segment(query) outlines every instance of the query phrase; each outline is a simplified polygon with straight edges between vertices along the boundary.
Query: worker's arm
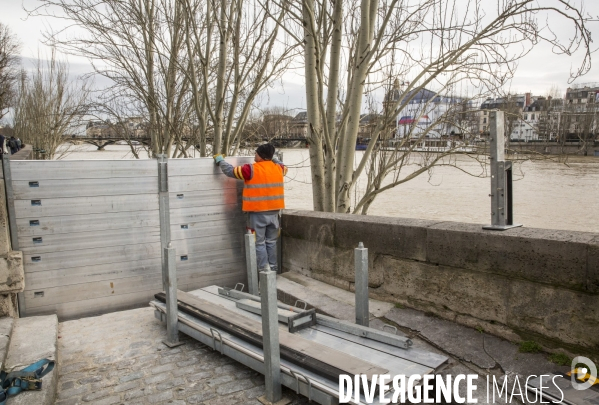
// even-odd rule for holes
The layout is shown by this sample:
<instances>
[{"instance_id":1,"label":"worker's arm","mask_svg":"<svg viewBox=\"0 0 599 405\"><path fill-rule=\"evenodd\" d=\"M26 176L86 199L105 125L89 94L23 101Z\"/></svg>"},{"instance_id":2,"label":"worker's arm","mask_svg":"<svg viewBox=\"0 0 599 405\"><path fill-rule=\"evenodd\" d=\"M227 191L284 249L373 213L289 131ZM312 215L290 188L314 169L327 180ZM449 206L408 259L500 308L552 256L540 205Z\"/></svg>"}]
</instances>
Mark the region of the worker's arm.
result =
<instances>
[{"instance_id":1,"label":"worker's arm","mask_svg":"<svg viewBox=\"0 0 599 405\"><path fill-rule=\"evenodd\" d=\"M240 166L233 166L222 159L218 164L224 174L229 177L242 180L250 180L253 176L253 171L251 165L247 164Z\"/></svg>"},{"instance_id":2,"label":"worker's arm","mask_svg":"<svg viewBox=\"0 0 599 405\"><path fill-rule=\"evenodd\" d=\"M286 176L288 171L287 166L284 165L282 161L275 157L273 157L272 160L275 164L277 164L281 167L283 171L283 175Z\"/></svg>"}]
</instances>

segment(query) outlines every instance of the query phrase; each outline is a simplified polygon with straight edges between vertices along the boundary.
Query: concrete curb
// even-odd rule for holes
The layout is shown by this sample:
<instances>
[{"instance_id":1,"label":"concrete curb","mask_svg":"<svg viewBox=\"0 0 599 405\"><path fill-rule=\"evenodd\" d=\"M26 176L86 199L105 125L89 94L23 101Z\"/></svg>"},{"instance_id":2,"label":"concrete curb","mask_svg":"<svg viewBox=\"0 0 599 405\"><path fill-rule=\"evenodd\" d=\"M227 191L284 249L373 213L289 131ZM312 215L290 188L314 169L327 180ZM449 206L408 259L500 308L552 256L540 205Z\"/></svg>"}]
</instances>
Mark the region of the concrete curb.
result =
<instances>
[{"instance_id":1,"label":"concrete curb","mask_svg":"<svg viewBox=\"0 0 599 405\"><path fill-rule=\"evenodd\" d=\"M15 319L12 334L4 367L7 372L24 368L35 362L45 358L57 360L58 319L55 315ZM29 404L49 405L54 403L56 393L58 377L58 365L42 379L42 391L26 391L8 400L7 405L25 405Z\"/></svg>"}]
</instances>

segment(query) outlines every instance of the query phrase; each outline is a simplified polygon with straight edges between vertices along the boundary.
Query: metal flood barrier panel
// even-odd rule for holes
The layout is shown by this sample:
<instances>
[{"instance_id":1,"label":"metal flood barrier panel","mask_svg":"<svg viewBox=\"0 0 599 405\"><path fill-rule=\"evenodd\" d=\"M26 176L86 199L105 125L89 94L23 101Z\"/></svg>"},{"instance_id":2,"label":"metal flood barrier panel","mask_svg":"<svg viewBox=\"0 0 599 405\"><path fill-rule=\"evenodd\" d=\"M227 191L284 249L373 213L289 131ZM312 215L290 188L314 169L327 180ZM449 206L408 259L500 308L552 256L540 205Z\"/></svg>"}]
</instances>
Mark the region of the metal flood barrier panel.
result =
<instances>
[{"instance_id":1,"label":"metal flood barrier panel","mask_svg":"<svg viewBox=\"0 0 599 405\"><path fill-rule=\"evenodd\" d=\"M11 161L9 182L14 200L13 224L17 232L18 247L23 253L25 276L25 291L19 296L20 316L56 314L61 320L99 314L147 305L157 291L162 291L161 238L159 207L159 175L157 159L142 160L30 161ZM245 219L241 211L241 191L244 183L225 177L211 158L197 159L167 159L170 239L177 252L178 288L187 291L215 284L229 286L245 281L244 231ZM228 158L231 164L249 163L249 158Z\"/></svg>"}]
</instances>

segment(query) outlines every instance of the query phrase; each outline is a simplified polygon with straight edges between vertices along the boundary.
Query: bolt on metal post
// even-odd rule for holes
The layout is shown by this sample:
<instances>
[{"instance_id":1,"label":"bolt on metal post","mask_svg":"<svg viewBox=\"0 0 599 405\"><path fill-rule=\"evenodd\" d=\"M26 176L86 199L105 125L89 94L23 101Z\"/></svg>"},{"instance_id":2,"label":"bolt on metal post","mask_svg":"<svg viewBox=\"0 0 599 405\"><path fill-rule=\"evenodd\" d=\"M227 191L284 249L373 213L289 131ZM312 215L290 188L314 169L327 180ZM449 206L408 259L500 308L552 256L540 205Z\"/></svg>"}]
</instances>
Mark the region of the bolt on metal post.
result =
<instances>
[{"instance_id":1,"label":"bolt on metal post","mask_svg":"<svg viewBox=\"0 0 599 405\"><path fill-rule=\"evenodd\" d=\"M368 327L369 325L369 309L368 286L368 249L364 247L363 243L359 241L359 246L355 250L355 308L356 324Z\"/></svg>"},{"instance_id":2,"label":"bolt on metal post","mask_svg":"<svg viewBox=\"0 0 599 405\"><path fill-rule=\"evenodd\" d=\"M255 244L255 237L253 233L249 229L245 236L246 265L247 272L249 293L258 297L259 293L258 280L257 264Z\"/></svg>"},{"instance_id":3,"label":"bolt on metal post","mask_svg":"<svg viewBox=\"0 0 599 405\"><path fill-rule=\"evenodd\" d=\"M167 247L164 249L165 261L167 263L166 286L165 295L166 293L166 309L167 314L166 318L167 324L167 339L163 341L164 344L172 348L184 344L178 340L178 314L177 291L176 258L176 251L169 242Z\"/></svg>"},{"instance_id":4,"label":"bolt on metal post","mask_svg":"<svg viewBox=\"0 0 599 405\"><path fill-rule=\"evenodd\" d=\"M263 339L263 346L265 370L265 397L269 402L274 403L282 399L280 364L279 328L278 321L277 291L276 284L276 273L267 266L266 270L260 272L261 307Z\"/></svg>"}]
</instances>

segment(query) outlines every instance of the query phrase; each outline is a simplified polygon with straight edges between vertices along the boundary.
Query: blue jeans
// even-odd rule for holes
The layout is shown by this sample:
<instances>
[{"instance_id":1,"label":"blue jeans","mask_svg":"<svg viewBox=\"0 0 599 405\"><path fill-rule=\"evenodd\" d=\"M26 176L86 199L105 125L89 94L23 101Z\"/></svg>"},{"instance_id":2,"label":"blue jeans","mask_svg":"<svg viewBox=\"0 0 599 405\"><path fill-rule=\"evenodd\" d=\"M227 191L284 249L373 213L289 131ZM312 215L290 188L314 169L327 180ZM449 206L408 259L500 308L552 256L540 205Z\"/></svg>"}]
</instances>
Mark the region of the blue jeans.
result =
<instances>
[{"instance_id":1,"label":"blue jeans","mask_svg":"<svg viewBox=\"0 0 599 405\"><path fill-rule=\"evenodd\" d=\"M277 250L276 245L279 232L279 212L267 211L269 212L249 212L249 227L255 231L256 240L255 244L256 248L257 265L258 271L263 271L268 263L271 270L277 272L278 265L277 260Z\"/></svg>"}]
</instances>

